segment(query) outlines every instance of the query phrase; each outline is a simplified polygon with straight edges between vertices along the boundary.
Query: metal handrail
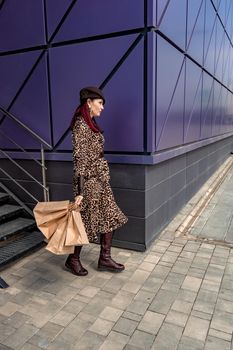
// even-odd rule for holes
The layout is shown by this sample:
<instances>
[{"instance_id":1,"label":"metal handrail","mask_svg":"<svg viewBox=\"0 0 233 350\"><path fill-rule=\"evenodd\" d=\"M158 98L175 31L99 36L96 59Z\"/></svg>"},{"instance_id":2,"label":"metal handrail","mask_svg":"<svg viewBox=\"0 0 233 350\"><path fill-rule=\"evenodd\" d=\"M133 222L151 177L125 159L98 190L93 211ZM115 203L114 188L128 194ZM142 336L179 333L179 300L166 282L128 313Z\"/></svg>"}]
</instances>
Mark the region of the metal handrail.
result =
<instances>
[{"instance_id":1,"label":"metal handrail","mask_svg":"<svg viewBox=\"0 0 233 350\"><path fill-rule=\"evenodd\" d=\"M0 111L4 113L4 115L8 116L11 119L19 125L25 130L29 133L30 133L33 138L34 138L39 142L45 146L49 149L52 150L52 146L50 145L42 138L26 125L22 122L16 117L9 112L4 109L5 108L0 107Z\"/></svg>"},{"instance_id":2,"label":"metal handrail","mask_svg":"<svg viewBox=\"0 0 233 350\"><path fill-rule=\"evenodd\" d=\"M42 175L42 183L39 181L12 158L7 152L0 149L0 152L22 171L28 176L38 185L43 189L44 201L49 201L49 190L46 184L46 171L47 169L45 165L45 161L44 148L45 147L51 150L53 148L47 142L38 135L31 129L11 113L5 110L4 108L0 107L0 111L4 114L2 121L4 117L8 117L12 120L22 128L33 137L36 141L40 143L41 153L41 162L36 159L30 155L28 151L27 151L16 142L12 138L5 134L0 131L0 133L20 149L24 153L29 154L29 157L34 161L41 167ZM18 186L26 193L36 202L39 202L36 198L15 179L7 172L4 169L0 168L1 171L12 181Z\"/></svg>"},{"instance_id":3,"label":"metal handrail","mask_svg":"<svg viewBox=\"0 0 233 350\"><path fill-rule=\"evenodd\" d=\"M0 130L0 134L7 139L12 143L24 153L28 153L29 157L30 158L38 164L39 166L43 167L44 165L36 159L21 146L10 137L4 133ZM45 169L47 170L46 166Z\"/></svg>"}]
</instances>

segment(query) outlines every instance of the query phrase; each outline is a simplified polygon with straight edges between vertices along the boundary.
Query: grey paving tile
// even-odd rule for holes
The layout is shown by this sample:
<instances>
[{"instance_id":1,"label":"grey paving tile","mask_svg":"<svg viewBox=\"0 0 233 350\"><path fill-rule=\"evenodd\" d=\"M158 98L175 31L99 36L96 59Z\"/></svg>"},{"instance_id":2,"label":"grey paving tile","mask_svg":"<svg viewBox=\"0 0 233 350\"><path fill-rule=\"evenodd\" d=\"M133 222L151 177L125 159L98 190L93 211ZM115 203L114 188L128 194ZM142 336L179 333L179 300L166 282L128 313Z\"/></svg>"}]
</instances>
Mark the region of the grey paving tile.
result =
<instances>
[{"instance_id":1,"label":"grey paving tile","mask_svg":"<svg viewBox=\"0 0 233 350\"><path fill-rule=\"evenodd\" d=\"M149 303L145 303L140 301L134 300L129 304L129 305L126 310L127 311L140 315L144 315L149 306Z\"/></svg>"},{"instance_id":2,"label":"grey paving tile","mask_svg":"<svg viewBox=\"0 0 233 350\"><path fill-rule=\"evenodd\" d=\"M23 347L22 346L21 350L40 350L41 348L42 347L38 347L34 345L29 343L25 343Z\"/></svg>"},{"instance_id":3,"label":"grey paving tile","mask_svg":"<svg viewBox=\"0 0 233 350\"><path fill-rule=\"evenodd\" d=\"M203 281L199 278L190 276L186 276L182 285L181 288L193 291L198 291L202 282Z\"/></svg>"},{"instance_id":4,"label":"grey paving tile","mask_svg":"<svg viewBox=\"0 0 233 350\"><path fill-rule=\"evenodd\" d=\"M141 290L153 293L155 295L157 292L161 287L164 282L164 280L150 276L142 286L142 288L138 290L137 294L138 294L140 290Z\"/></svg>"},{"instance_id":5,"label":"grey paving tile","mask_svg":"<svg viewBox=\"0 0 233 350\"><path fill-rule=\"evenodd\" d=\"M121 290L121 292L120 290L112 300L111 305L113 307L115 307L124 310L131 302L134 297L134 294L123 290Z\"/></svg>"},{"instance_id":6,"label":"grey paving tile","mask_svg":"<svg viewBox=\"0 0 233 350\"><path fill-rule=\"evenodd\" d=\"M87 320L79 319L81 318L76 318L58 335L56 340L59 342L69 344L75 344L81 337L89 328L92 324L93 322Z\"/></svg>"},{"instance_id":7,"label":"grey paving tile","mask_svg":"<svg viewBox=\"0 0 233 350\"><path fill-rule=\"evenodd\" d=\"M212 318L212 314L206 313L201 311L193 310L191 312L191 316L197 317L205 320L209 320L209 322Z\"/></svg>"},{"instance_id":8,"label":"grey paving tile","mask_svg":"<svg viewBox=\"0 0 233 350\"><path fill-rule=\"evenodd\" d=\"M204 320L197 317L191 316L190 317L186 325L183 335L187 337L196 339L201 341L204 342L206 338L210 322L208 320Z\"/></svg>"},{"instance_id":9,"label":"grey paving tile","mask_svg":"<svg viewBox=\"0 0 233 350\"><path fill-rule=\"evenodd\" d=\"M140 322L143 316L138 314L133 313L128 311L125 311L122 315L122 317L135 321Z\"/></svg>"},{"instance_id":10,"label":"grey paving tile","mask_svg":"<svg viewBox=\"0 0 233 350\"><path fill-rule=\"evenodd\" d=\"M119 319L123 312L122 310L108 306L106 306L100 314L99 317L106 320L110 321L115 322Z\"/></svg>"},{"instance_id":11,"label":"grey paving tile","mask_svg":"<svg viewBox=\"0 0 233 350\"><path fill-rule=\"evenodd\" d=\"M190 267L188 272L188 276L199 278L201 278L202 279L205 275L206 271L202 269L199 269L194 267Z\"/></svg>"},{"instance_id":12,"label":"grey paving tile","mask_svg":"<svg viewBox=\"0 0 233 350\"><path fill-rule=\"evenodd\" d=\"M205 345L205 343L199 340L193 338L185 337L187 336L182 336L181 340L177 348L177 350L203 350Z\"/></svg>"},{"instance_id":13,"label":"grey paving tile","mask_svg":"<svg viewBox=\"0 0 233 350\"><path fill-rule=\"evenodd\" d=\"M175 299L176 299L177 293L175 292L170 291L166 290L160 290L156 295L156 296L153 301L149 307L149 310L152 311L157 312L162 314L166 314L169 310Z\"/></svg>"},{"instance_id":14,"label":"grey paving tile","mask_svg":"<svg viewBox=\"0 0 233 350\"><path fill-rule=\"evenodd\" d=\"M233 331L233 314L230 314L230 313L217 310L214 313L213 318L211 324L211 328L216 329L216 330L231 334Z\"/></svg>"},{"instance_id":15,"label":"grey paving tile","mask_svg":"<svg viewBox=\"0 0 233 350\"><path fill-rule=\"evenodd\" d=\"M19 328L9 337L3 341L1 342L5 345L14 348L19 348L23 346L38 330L38 328L34 327L35 326L25 324Z\"/></svg>"},{"instance_id":16,"label":"grey paving tile","mask_svg":"<svg viewBox=\"0 0 233 350\"><path fill-rule=\"evenodd\" d=\"M30 338L29 343L39 347L48 347L48 346L57 336L64 328L62 326L49 322L39 330L35 335Z\"/></svg>"},{"instance_id":17,"label":"grey paving tile","mask_svg":"<svg viewBox=\"0 0 233 350\"><path fill-rule=\"evenodd\" d=\"M117 322L113 328L114 331L127 335L131 336L135 330L138 325L138 322L121 317Z\"/></svg>"},{"instance_id":18,"label":"grey paving tile","mask_svg":"<svg viewBox=\"0 0 233 350\"><path fill-rule=\"evenodd\" d=\"M5 325L1 323L0 324L0 342L2 342L12 334L15 332L15 328L9 325Z\"/></svg>"},{"instance_id":19,"label":"grey paving tile","mask_svg":"<svg viewBox=\"0 0 233 350\"><path fill-rule=\"evenodd\" d=\"M172 310L185 313L185 314L189 314L190 313L193 306L193 303L191 302L186 301L178 299L176 299L173 304L172 303L171 310Z\"/></svg>"},{"instance_id":20,"label":"grey paving tile","mask_svg":"<svg viewBox=\"0 0 233 350\"><path fill-rule=\"evenodd\" d=\"M139 324L138 327L139 330L147 332L147 333L156 334L160 328L164 320L165 316L155 312L147 311L146 313Z\"/></svg>"},{"instance_id":21,"label":"grey paving tile","mask_svg":"<svg viewBox=\"0 0 233 350\"><path fill-rule=\"evenodd\" d=\"M151 348L153 350L167 350L176 349L182 335L183 328L175 325L164 323L161 328Z\"/></svg>"},{"instance_id":22,"label":"grey paving tile","mask_svg":"<svg viewBox=\"0 0 233 350\"><path fill-rule=\"evenodd\" d=\"M185 327L186 321L187 323L188 316L187 314L173 310L170 310L167 315L165 321L165 322L173 324L181 327Z\"/></svg>"},{"instance_id":23,"label":"grey paving tile","mask_svg":"<svg viewBox=\"0 0 233 350\"><path fill-rule=\"evenodd\" d=\"M95 322L93 323L89 329L89 331L93 332L106 337L112 329L114 325L114 322L106 320L107 319L97 318Z\"/></svg>"},{"instance_id":24,"label":"grey paving tile","mask_svg":"<svg viewBox=\"0 0 233 350\"><path fill-rule=\"evenodd\" d=\"M194 310L210 314L213 314L215 307L215 303L201 301L199 300L198 300L194 303L193 308Z\"/></svg>"},{"instance_id":25,"label":"grey paving tile","mask_svg":"<svg viewBox=\"0 0 233 350\"><path fill-rule=\"evenodd\" d=\"M130 336L120 333L119 332L111 331L106 339L114 343L118 343L124 346L129 342Z\"/></svg>"},{"instance_id":26,"label":"grey paving tile","mask_svg":"<svg viewBox=\"0 0 233 350\"><path fill-rule=\"evenodd\" d=\"M188 302L193 303L197 297L197 292L192 291L184 289L180 289L177 295L176 299L179 300Z\"/></svg>"},{"instance_id":27,"label":"grey paving tile","mask_svg":"<svg viewBox=\"0 0 233 350\"><path fill-rule=\"evenodd\" d=\"M155 293L144 291L145 290L140 290L137 294L134 299L135 300L147 303L151 303L151 302L153 299L155 295L153 294Z\"/></svg>"},{"instance_id":28,"label":"grey paving tile","mask_svg":"<svg viewBox=\"0 0 233 350\"><path fill-rule=\"evenodd\" d=\"M26 315L23 314L19 312L15 312L14 314L9 317L4 319L2 322L3 324L8 325L15 328L19 328L20 327L27 322L30 318L30 316Z\"/></svg>"},{"instance_id":29,"label":"grey paving tile","mask_svg":"<svg viewBox=\"0 0 233 350\"><path fill-rule=\"evenodd\" d=\"M204 350L220 350L218 349L225 350L230 350L231 348L231 342L229 342L225 340L210 336L208 336L206 342Z\"/></svg>"},{"instance_id":30,"label":"grey paving tile","mask_svg":"<svg viewBox=\"0 0 233 350\"><path fill-rule=\"evenodd\" d=\"M105 339L104 337L98 334L88 331L83 334L83 335L78 341L72 348L72 350L98 350L103 343Z\"/></svg>"},{"instance_id":31,"label":"grey paving tile","mask_svg":"<svg viewBox=\"0 0 233 350\"><path fill-rule=\"evenodd\" d=\"M216 338L222 339L227 341L231 341L232 339L232 335L228 333L223 332L210 328L209 331L208 335L211 336L215 337Z\"/></svg>"},{"instance_id":32,"label":"grey paving tile","mask_svg":"<svg viewBox=\"0 0 233 350\"><path fill-rule=\"evenodd\" d=\"M136 330L133 334L128 344L134 347L134 348L136 347L141 349L150 350L152 345L154 341L155 336L151 334L146 333L139 330Z\"/></svg>"}]
</instances>

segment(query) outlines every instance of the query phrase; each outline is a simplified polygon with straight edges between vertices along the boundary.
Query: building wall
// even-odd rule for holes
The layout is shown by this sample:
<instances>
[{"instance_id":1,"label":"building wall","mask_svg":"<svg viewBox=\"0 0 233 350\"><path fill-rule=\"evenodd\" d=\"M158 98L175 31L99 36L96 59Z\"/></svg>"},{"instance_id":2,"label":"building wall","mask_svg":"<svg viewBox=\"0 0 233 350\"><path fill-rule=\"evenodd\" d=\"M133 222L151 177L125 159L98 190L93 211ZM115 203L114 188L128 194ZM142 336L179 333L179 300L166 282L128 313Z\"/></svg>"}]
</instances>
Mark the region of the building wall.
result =
<instances>
[{"instance_id":1,"label":"building wall","mask_svg":"<svg viewBox=\"0 0 233 350\"><path fill-rule=\"evenodd\" d=\"M104 131L106 141L105 156L110 161L113 189L119 204L129 217L129 223L116 234L115 244L143 250L191 196L226 158L232 149L233 125L232 121L233 99L233 2L229 0L53 0L22 1L13 0L0 2L0 106L9 111L34 131L50 145L51 149L46 151L51 199L65 199L72 196L72 149L69 128L70 119L79 101L78 91L84 86L97 85L103 89L107 102L99 122ZM4 135L9 136L37 157L40 147L38 142L0 112L1 139L0 146L21 160L21 164L40 178L38 170ZM41 193L22 172L14 169L15 176L40 199ZM1 159L3 169L14 170L8 161ZM14 185L2 174L0 178L18 193ZM30 200L20 191L19 195L32 207Z\"/></svg>"}]
</instances>

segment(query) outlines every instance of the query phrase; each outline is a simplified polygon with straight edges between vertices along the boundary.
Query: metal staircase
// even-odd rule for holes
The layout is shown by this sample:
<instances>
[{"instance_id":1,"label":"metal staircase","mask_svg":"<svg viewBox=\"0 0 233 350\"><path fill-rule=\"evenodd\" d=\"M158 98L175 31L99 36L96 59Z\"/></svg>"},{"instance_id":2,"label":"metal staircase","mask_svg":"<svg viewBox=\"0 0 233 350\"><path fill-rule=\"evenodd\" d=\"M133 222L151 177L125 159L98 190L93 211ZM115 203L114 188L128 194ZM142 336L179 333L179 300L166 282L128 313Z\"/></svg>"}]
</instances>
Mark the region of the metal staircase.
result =
<instances>
[{"instance_id":1,"label":"metal staircase","mask_svg":"<svg viewBox=\"0 0 233 350\"><path fill-rule=\"evenodd\" d=\"M14 201L9 194L0 191L0 267L1 267L15 260L40 247L44 244L44 237L37 229L36 224L34 219L24 208Z\"/></svg>"},{"instance_id":2,"label":"metal staircase","mask_svg":"<svg viewBox=\"0 0 233 350\"><path fill-rule=\"evenodd\" d=\"M44 140L15 116L0 106L0 112L4 115L0 121L0 135L2 140L5 139L12 144L12 148L0 148L0 159L5 160L0 163L0 176L4 175L0 183L0 268L39 247L44 243L44 237L37 229L33 214L31 209L23 203L22 199L10 190L9 184L13 186L15 193L15 188L19 188L19 193L24 193L30 198L32 203L36 204L38 200L32 192L18 180L14 177L15 170L19 171L38 187L38 196L45 201L49 201L49 190L46 184L46 172L44 148L51 149L52 147ZM21 128L31 137L38 142L41 151L39 156L34 157L32 153L16 143L12 137L6 134L5 130L1 128L5 119L10 119L17 127ZM34 172L36 172L36 177L29 171L23 168L19 161L21 159L29 159L34 165ZM0 277L0 288L2 282ZM37 179L41 176L41 180ZM37 166L38 171L35 170Z\"/></svg>"}]
</instances>

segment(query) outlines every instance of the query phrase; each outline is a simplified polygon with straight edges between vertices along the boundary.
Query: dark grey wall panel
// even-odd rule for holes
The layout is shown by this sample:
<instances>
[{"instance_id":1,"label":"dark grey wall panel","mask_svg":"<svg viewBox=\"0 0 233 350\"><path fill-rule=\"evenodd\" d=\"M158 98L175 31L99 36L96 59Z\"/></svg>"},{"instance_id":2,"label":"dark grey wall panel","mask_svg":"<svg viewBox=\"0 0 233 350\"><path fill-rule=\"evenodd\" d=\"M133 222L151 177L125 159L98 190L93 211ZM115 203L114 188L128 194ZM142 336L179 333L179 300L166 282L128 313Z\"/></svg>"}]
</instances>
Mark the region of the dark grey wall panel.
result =
<instances>
[{"instance_id":1,"label":"dark grey wall panel","mask_svg":"<svg viewBox=\"0 0 233 350\"><path fill-rule=\"evenodd\" d=\"M154 165L128 165L110 164L111 182L117 203L129 219L128 223L117 231L114 236L114 244L115 246L144 251L153 240L157 237L159 233L171 220L179 211L183 206L200 188L227 158L232 150L233 141L233 137L228 138L164 162ZM48 166L47 177L51 200L56 200L73 199L72 184L73 167L71 162L62 162L50 161L45 164ZM27 178L21 171L17 171L15 176L26 189L30 189L37 197L43 199L42 194L37 185ZM21 199L32 207L35 203L30 200L27 195L20 190L0 173L0 181L2 181L18 195ZM33 174L39 178L38 168L31 161L21 161L20 164L27 169L31 169ZM14 166L5 160L0 163L9 170L13 170Z\"/></svg>"}]
</instances>

